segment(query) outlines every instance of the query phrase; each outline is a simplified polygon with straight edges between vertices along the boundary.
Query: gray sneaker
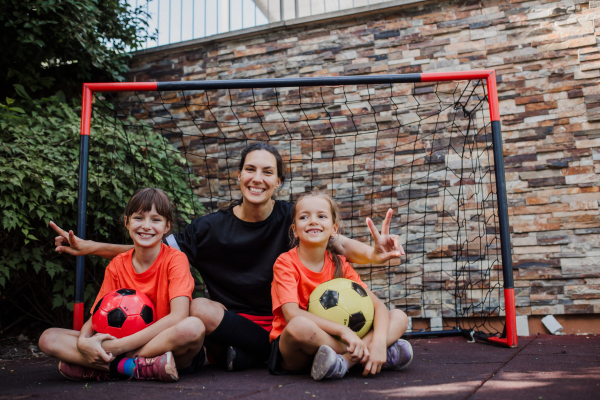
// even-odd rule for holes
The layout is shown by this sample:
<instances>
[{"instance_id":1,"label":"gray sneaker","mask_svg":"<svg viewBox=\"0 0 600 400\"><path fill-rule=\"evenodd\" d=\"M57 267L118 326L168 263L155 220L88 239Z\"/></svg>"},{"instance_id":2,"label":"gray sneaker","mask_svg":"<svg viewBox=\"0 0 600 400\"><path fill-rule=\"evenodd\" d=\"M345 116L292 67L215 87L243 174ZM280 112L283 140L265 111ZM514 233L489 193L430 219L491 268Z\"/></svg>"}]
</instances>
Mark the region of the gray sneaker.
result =
<instances>
[{"instance_id":1,"label":"gray sneaker","mask_svg":"<svg viewBox=\"0 0 600 400\"><path fill-rule=\"evenodd\" d=\"M406 368L412 362L413 358L413 351L412 347L408 341L401 339L399 339L387 349L387 358L386 362L382 367L389 370L401 370Z\"/></svg>"},{"instance_id":2,"label":"gray sneaker","mask_svg":"<svg viewBox=\"0 0 600 400\"><path fill-rule=\"evenodd\" d=\"M318 381L324 379L336 379L343 378L350 366L343 356L339 355L330 347L326 345L321 345L314 359L311 370L311 375L314 380Z\"/></svg>"}]
</instances>

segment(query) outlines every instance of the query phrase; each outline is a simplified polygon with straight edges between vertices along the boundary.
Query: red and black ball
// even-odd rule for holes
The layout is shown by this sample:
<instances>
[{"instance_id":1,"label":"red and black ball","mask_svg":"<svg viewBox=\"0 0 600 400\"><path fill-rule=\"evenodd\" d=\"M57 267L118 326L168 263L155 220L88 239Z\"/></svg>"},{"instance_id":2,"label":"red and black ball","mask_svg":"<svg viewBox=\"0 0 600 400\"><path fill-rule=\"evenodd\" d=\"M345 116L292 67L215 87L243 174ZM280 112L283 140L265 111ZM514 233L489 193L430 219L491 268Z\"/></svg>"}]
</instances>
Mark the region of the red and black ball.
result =
<instances>
[{"instance_id":1,"label":"red and black ball","mask_svg":"<svg viewBox=\"0 0 600 400\"><path fill-rule=\"evenodd\" d=\"M147 295L138 290L123 288L108 293L97 303L93 311L92 320L92 326L95 333L107 333L117 338L121 338L135 333L149 326L156 321L156 311L154 305Z\"/></svg>"}]
</instances>

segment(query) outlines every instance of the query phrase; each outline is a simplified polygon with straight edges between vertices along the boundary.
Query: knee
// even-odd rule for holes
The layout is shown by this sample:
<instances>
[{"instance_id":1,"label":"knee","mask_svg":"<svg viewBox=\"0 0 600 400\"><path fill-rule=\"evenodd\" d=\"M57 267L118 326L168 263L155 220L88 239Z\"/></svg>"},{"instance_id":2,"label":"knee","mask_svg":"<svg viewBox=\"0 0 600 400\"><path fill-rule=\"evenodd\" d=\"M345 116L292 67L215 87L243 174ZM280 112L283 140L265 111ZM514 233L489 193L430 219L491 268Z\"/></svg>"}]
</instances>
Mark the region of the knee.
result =
<instances>
[{"instance_id":1,"label":"knee","mask_svg":"<svg viewBox=\"0 0 600 400\"><path fill-rule=\"evenodd\" d=\"M202 319L206 311L206 310L209 306L210 300L209 300L205 298L196 298L191 302L190 307L190 316L191 316Z\"/></svg>"},{"instance_id":2,"label":"knee","mask_svg":"<svg viewBox=\"0 0 600 400\"><path fill-rule=\"evenodd\" d=\"M312 321L305 317L299 316L292 319L286 326L284 330L288 339L294 341L298 343L303 342L307 342L313 340L316 333L316 324Z\"/></svg>"},{"instance_id":3,"label":"knee","mask_svg":"<svg viewBox=\"0 0 600 400\"><path fill-rule=\"evenodd\" d=\"M54 327L49 329L45 330L40 337L38 342L38 346L45 354L50 355L54 355L56 350L55 343L57 343L57 333Z\"/></svg>"},{"instance_id":4,"label":"knee","mask_svg":"<svg viewBox=\"0 0 600 400\"><path fill-rule=\"evenodd\" d=\"M408 317L405 312L399 309L394 309L389 311L389 315L390 323L398 323L404 332L408 327L408 321L409 323Z\"/></svg>"},{"instance_id":5,"label":"knee","mask_svg":"<svg viewBox=\"0 0 600 400\"><path fill-rule=\"evenodd\" d=\"M205 327L201 320L195 317L188 317L176 325L175 326L175 334L177 341L181 344L187 344L191 343L202 342L204 338L205 332Z\"/></svg>"},{"instance_id":6,"label":"knee","mask_svg":"<svg viewBox=\"0 0 600 400\"><path fill-rule=\"evenodd\" d=\"M195 298L190 305L190 316L200 319L206 329L211 332L218 327L222 320L224 311L223 307L220 304L205 298Z\"/></svg>"}]
</instances>

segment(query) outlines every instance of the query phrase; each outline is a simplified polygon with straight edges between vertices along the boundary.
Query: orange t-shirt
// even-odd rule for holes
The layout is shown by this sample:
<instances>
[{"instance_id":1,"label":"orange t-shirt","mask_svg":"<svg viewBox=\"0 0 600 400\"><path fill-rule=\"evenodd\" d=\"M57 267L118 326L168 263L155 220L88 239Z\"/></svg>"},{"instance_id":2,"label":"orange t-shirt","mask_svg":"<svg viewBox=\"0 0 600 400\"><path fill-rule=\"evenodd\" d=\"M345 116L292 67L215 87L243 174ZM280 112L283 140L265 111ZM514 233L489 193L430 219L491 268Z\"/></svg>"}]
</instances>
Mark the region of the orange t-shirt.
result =
<instances>
[{"instance_id":1,"label":"orange t-shirt","mask_svg":"<svg viewBox=\"0 0 600 400\"><path fill-rule=\"evenodd\" d=\"M287 324L281 309L282 305L288 303L297 303L301 309L306 310L308 306L310 294L319 285L334 278L335 266L334 262L330 259L329 252L326 252L324 265L322 271L317 273L305 267L299 258L297 252L297 247L279 256L274 265L274 277L271 289L272 305L274 318L273 323L273 328L270 334L270 340L272 341L278 338ZM360 278L356 272L343 256L339 256L342 262L343 277L359 283L366 289L367 286Z\"/></svg>"},{"instance_id":2,"label":"orange t-shirt","mask_svg":"<svg viewBox=\"0 0 600 400\"><path fill-rule=\"evenodd\" d=\"M170 313L170 301L174 298L183 296L191 298L194 287L194 281L190 271L188 258L184 253L161 243L161 249L159 254L152 266L142 273L137 273L133 267L132 260L133 249L119 255L110 262L106 269L103 283L92 308L93 310L97 302L111 291L123 288L129 288L141 291L149 297L156 308L157 320L162 318Z\"/></svg>"}]
</instances>

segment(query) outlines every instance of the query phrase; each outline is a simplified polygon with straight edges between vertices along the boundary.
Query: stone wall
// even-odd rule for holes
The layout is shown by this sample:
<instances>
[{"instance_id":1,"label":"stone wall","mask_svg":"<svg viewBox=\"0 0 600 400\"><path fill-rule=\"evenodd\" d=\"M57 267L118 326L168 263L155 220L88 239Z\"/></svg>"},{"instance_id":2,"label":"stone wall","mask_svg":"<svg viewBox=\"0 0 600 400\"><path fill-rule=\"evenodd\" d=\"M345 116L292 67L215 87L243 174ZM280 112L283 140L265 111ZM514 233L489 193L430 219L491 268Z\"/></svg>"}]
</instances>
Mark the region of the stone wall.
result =
<instances>
[{"instance_id":1,"label":"stone wall","mask_svg":"<svg viewBox=\"0 0 600 400\"><path fill-rule=\"evenodd\" d=\"M526 315L600 313L600 84L600 50L597 37L600 32L600 1L574 1L557 2L481 1L423 2L363 14L255 32L219 39L208 39L186 46L142 52L134 56L129 81L203 80L408 73L492 69L497 71L512 238L517 313Z\"/></svg>"}]
</instances>

